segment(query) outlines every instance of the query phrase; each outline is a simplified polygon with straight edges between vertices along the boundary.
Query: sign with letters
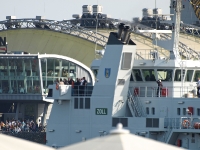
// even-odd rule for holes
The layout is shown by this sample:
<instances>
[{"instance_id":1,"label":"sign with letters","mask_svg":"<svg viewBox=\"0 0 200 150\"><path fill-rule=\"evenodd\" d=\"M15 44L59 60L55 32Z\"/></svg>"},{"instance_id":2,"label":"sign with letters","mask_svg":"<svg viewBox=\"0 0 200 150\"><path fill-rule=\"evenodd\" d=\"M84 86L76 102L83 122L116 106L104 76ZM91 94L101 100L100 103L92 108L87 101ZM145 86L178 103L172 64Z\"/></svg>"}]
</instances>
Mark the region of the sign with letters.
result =
<instances>
[{"instance_id":1,"label":"sign with letters","mask_svg":"<svg viewBox=\"0 0 200 150\"><path fill-rule=\"evenodd\" d=\"M96 109L95 111L96 115L107 115L107 108L96 108Z\"/></svg>"}]
</instances>

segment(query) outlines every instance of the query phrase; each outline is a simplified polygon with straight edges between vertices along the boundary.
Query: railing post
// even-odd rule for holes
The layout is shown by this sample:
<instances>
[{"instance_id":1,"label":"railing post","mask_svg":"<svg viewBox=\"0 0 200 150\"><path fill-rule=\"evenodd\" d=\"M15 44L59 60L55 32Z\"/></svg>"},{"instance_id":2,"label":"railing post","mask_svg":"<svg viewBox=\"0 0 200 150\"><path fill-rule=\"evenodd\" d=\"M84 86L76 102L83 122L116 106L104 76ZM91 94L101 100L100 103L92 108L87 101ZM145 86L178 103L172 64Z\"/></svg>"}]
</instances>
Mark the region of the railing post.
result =
<instances>
[{"instance_id":1,"label":"railing post","mask_svg":"<svg viewBox=\"0 0 200 150\"><path fill-rule=\"evenodd\" d=\"M145 97L147 97L147 86L145 86Z\"/></svg>"}]
</instances>

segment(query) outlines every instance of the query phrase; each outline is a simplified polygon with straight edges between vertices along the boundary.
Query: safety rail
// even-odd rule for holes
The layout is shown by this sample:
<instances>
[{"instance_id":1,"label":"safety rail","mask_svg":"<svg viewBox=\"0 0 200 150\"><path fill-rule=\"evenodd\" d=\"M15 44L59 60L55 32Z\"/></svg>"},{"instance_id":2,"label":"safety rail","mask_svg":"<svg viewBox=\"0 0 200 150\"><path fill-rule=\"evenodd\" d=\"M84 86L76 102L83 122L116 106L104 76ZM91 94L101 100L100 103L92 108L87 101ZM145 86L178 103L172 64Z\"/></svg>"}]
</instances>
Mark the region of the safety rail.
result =
<instances>
[{"instance_id":1,"label":"safety rail","mask_svg":"<svg viewBox=\"0 0 200 150\"><path fill-rule=\"evenodd\" d=\"M190 116L177 118L164 118L164 125L166 128L173 129L200 129L200 118L195 118L195 117L193 118L191 114Z\"/></svg>"},{"instance_id":2,"label":"safety rail","mask_svg":"<svg viewBox=\"0 0 200 150\"><path fill-rule=\"evenodd\" d=\"M183 86L185 87L179 86L175 86L169 87L171 86L165 86L161 89L157 89L159 88L156 86L133 86L135 87L130 87L131 94L140 97L160 97L177 98L197 98L197 87L195 86Z\"/></svg>"},{"instance_id":3,"label":"safety rail","mask_svg":"<svg viewBox=\"0 0 200 150\"><path fill-rule=\"evenodd\" d=\"M145 117L146 115L145 111L141 102L139 99L140 98L136 95L131 94L130 89L128 92L128 102L130 105L136 117Z\"/></svg>"},{"instance_id":4,"label":"safety rail","mask_svg":"<svg viewBox=\"0 0 200 150\"><path fill-rule=\"evenodd\" d=\"M156 59L152 56L156 53L155 49L137 49L136 55L135 56L135 60L145 60L143 59L147 60L151 60ZM161 49L159 50L158 59L166 59L166 61L169 57L169 51L164 50Z\"/></svg>"}]
</instances>

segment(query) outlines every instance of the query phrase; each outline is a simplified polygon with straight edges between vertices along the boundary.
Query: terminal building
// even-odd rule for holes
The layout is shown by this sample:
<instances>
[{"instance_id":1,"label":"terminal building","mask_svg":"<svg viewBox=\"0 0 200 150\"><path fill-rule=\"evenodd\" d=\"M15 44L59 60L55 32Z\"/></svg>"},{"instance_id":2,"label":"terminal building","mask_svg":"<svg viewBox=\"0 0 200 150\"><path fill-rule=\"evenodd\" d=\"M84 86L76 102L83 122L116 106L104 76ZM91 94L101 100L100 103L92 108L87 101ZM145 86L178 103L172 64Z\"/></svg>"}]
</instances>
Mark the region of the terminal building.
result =
<instances>
[{"instance_id":1,"label":"terminal building","mask_svg":"<svg viewBox=\"0 0 200 150\"><path fill-rule=\"evenodd\" d=\"M94 85L94 79L93 74L87 66L76 60L71 58L59 55L49 54L18 54L12 53L10 54L0 54L0 103L0 121L10 120L14 119L19 120L33 120L39 123L45 124L50 112L52 106L51 101L46 99L48 92L47 86L54 84L57 79L66 79L71 78L73 79L85 77L89 85Z\"/></svg>"}]
</instances>

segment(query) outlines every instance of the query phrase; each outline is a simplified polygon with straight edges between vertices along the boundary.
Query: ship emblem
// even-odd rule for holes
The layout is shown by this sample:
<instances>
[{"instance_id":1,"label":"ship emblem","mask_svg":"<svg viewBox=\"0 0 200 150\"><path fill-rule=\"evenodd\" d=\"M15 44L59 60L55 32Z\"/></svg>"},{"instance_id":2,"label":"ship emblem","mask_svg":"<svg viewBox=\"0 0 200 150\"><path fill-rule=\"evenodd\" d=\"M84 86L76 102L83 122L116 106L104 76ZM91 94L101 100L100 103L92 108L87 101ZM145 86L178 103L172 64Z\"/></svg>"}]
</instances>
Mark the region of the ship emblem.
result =
<instances>
[{"instance_id":1,"label":"ship emblem","mask_svg":"<svg viewBox=\"0 0 200 150\"><path fill-rule=\"evenodd\" d=\"M105 77L108 78L110 77L111 69L112 68L105 68Z\"/></svg>"}]
</instances>

